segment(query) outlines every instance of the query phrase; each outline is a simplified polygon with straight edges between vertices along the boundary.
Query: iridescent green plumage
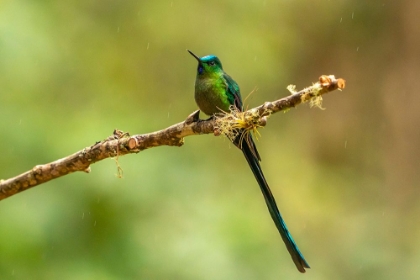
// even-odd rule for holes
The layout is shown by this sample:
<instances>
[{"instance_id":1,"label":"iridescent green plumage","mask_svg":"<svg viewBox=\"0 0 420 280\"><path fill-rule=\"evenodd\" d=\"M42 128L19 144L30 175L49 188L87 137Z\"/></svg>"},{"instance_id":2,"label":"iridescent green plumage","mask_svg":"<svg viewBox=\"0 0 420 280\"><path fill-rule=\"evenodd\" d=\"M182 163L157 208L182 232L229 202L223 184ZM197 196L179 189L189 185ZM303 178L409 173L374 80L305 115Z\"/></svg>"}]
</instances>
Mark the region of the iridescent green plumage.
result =
<instances>
[{"instance_id":1,"label":"iridescent green plumage","mask_svg":"<svg viewBox=\"0 0 420 280\"><path fill-rule=\"evenodd\" d=\"M216 56L212 55L205 56L200 58L190 51L188 52L197 59L198 63L197 74L195 86L195 99L198 106L204 113L211 116L222 111L229 112L230 106L234 106L240 111L244 110L238 84L228 75L223 70L222 64ZM309 268L308 264L299 250L288 230L282 217L277 207L275 200L265 179L259 161L261 160L252 137L249 133L244 134L244 137L240 137L244 130L239 130L238 135L232 142L242 151L259 185L264 197L271 216L297 268L301 272L305 272L305 268Z\"/></svg>"}]
</instances>

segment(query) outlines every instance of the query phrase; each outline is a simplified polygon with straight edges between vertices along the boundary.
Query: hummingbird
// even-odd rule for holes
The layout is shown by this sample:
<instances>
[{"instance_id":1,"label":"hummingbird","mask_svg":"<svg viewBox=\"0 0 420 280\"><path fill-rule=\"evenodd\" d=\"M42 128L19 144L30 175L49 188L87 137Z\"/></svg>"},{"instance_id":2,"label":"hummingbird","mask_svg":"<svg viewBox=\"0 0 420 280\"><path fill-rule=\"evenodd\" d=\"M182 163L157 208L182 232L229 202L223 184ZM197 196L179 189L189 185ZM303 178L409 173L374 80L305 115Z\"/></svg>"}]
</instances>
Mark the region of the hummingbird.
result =
<instances>
[{"instance_id":1,"label":"hummingbird","mask_svg":"<svg viewBox=\"0 0 420 280\"><path fill-rule=\"evenodd\" d=\"M195 84L195 100L200 110L210 116L223 112L229 112L233 105L238 111L243 111L243 104L238 84L227 74L223 70L222 64L218 57L210 55L199 57L189 50L187 50L198 62L197 72ZM263 195L269 212L290 254L293 261L300 272L304 273L306 268L310 268L297 246L288 229L279 211L274 197L264 176L260 163L261 159L256 147L255 143L250 133L244 133L246 129L239 129L237 135L232 141L234 145L240 149L243 153L259 185Z\"/></svg>"}]
</instances>

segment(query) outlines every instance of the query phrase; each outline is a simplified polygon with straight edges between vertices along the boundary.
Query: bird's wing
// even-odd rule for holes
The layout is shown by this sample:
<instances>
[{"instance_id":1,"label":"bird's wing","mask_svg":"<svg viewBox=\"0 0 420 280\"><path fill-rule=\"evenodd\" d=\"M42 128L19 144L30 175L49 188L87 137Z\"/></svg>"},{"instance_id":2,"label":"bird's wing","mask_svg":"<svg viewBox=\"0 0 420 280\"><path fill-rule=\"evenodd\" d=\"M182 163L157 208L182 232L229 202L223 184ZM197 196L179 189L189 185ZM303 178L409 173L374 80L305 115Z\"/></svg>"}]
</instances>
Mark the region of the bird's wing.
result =
<instances>
[{"instance_id":1,"label":"bird's wing","mask_svg":"<svg viewBox=\"0 0 420 280\"><path fill-rule=\"evenodd\" d=\"M227 92L228 98L230 104L235 106L238 110L242 111L243 109L242 99L241 97L240 90L238 85L229 75L225 74L224 73L223 77L225 81L226 85Z\"/></svg>"}]
</instances>

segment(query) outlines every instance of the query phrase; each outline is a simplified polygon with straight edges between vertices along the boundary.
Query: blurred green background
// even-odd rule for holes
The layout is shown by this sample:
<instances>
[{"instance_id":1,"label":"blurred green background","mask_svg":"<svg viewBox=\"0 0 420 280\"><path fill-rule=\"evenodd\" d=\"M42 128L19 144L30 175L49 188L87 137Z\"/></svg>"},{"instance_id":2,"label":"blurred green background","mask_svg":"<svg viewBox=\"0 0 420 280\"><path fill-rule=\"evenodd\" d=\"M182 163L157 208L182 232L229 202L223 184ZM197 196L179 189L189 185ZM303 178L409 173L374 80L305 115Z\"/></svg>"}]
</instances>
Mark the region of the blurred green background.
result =
<instances>
[{"instance_id":1,"label":"blurred green background","mask_svg":"<svg viewBox=\"0 0 420 280\"><path fill-rule=\"evenodd\" d=\"M420 99L417 88L420 69L419 1L269 1L15 1L0 1L0 124L2 149L0 178L7 179L42 164L64 157L111 135L114 127L135 134L158 130L185 119L196 107L193 96L196 62L186 51L187 47L199 55L216 54L222 60L225 70L239 83L244 97L254 89L258 89L245 103L251 107L288 95L287 85L296 84L298 89L311 85L321 74L333 74L347 80L347 89L324 96L326 110L312 109L307 105L271 117L258 142L265 174L291 232L312 268L304 275L298 273L269 215L258 186L241 153L226 140L209 135L188 137L183 148L161 147L119 158L125 177L118 180L115 161L111 159L93 165L91 174L77 173L50 182L1 201L0 252L0 279L418 279L420 275L420 174Z\"/></svg>"}]
</instances>

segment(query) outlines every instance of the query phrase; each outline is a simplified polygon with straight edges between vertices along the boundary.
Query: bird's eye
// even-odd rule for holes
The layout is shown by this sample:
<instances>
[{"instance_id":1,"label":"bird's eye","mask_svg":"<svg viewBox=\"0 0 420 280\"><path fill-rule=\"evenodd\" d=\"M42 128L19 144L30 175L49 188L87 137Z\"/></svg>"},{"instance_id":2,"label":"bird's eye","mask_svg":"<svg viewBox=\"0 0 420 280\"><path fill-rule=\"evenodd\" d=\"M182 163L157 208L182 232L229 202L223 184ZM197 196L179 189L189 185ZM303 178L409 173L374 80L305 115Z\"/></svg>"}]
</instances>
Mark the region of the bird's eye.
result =
<instances>
[{"instance_id":1,"label":"bird's eye","mask_svg":"<svg viewBox=\"0 0 420 280\"><path fill-rule=\"evenodd\" d=\"M208 64L211 66L214 66L215 64L215 62L214 61L210 61Z\"/></svg>"}]
</instances>

